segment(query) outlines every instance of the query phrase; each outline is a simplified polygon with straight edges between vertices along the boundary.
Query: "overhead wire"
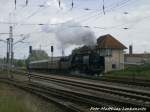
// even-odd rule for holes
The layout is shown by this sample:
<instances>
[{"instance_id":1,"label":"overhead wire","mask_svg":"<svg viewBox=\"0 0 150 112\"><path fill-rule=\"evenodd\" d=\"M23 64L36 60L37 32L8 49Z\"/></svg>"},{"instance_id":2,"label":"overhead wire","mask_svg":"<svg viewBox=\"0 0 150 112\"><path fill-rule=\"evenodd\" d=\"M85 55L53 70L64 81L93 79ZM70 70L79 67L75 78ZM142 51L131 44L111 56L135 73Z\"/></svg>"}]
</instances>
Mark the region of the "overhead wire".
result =
<instances>
[{"instance_id":1,"label":"overhead wire","mask_svg":"<svg viewBox=\"0 0 150 112\"><path fill-rule=\"evenodd\" d=\"M64 26L67 27L71 27L69 28L73 27L72 28L78 27L91 28L104 29L110 29L123 26L129 24L131 24L143 21L144 20L150 18L150 16L145 16L147 17L144 17L137 21L133 22L126 23L118 25L117 25L106 27L92 26L85 25L77 26ZM25 23L27 24L20 24L23 25L27 25L32 26L39 25L37 26L41 25L39 26L46 25L61 25L65 23L62 23L51 24L43 23L37 23L39 24L35 23L29 24ZM10 24L11 23L7 23L5 21L4 24ZM2 22L0 22L0 23L1 24L2 24L4 23ZM40 32L39 30L38 34ZM15 24L17 24L16 22ZM35 33L36 33L36 32L35 31Z\"/></svg>"},{"instance_id":2,"label":"overhead wire","mask_svg":"<svg viewBox=\"0 0 150 112\"><path fill-rule=\"evenodd\" d=\"M132 25L128 25L128 27L126 28L131 29L132 29L137 25L144 20L149 19L150 18L150 14L149 16L146 16L136 21L132 22L129 23Z\"/></svg>"},{"instance_id":3,"label":"overhead wire","mask_svg":"<svg viewBox=\"0 0 150 112\"><path fill-rule=\"evenodd\" d=\"M27 17L27 19L31 18L32 16L34 16L35 14L37 14L38 10L34 12L30 15ZM74 7L74 1L72 0L72 9ZM89 14L86 14L81 17L84 17ZM92 11L91 13L95 12L95 11ZM79 17L75 17L79 19ZM98 10L96 11L97 14ZM59 0L60 1L60 0ZM60 2L59 3L60 3Z\"/></svg>"},{"instance_id":4,"label":"overhead wire","mask_svg":"<svg viewBox=\"0 0 150 112\"><path fill-rule=\"evenodd\" d=\"M87 22L92 19L97 20L99 18L104 17L101 15L102 16L98 15L103 13L103 12L102 10L99 14L95 14L91 16L90 16L87 18L81 19L83 20L79 22L85 22L83 23ZM111 12L111 11L124 5L130 1L132 0L124 0L127 2L124 2L116 6L117 5L107 8L105 8L105 12Z\"/></svg>"},{"instance_id":5,"label":"overhead wire","mask_svg":"<svg viewBox=\"0 0 150 112\"><path fill-rule=\"evenodd\" d=\"M91 28L103 29L107 29L109 28L103 27L104 28L96 26L90 26L86 25L84 26L66 26L69 27L78 27ZM52 24L43 24L41 23L37 24L31 23L33 24L26 23L28 24L19 24L22 25L31 25L29 26L34 25L59 25L64 23ZM117 6L117 7L125 3L125 1L127 2L131 0L126 0L118 5ZM9 24L11 23L2 22L5 24ZM113 8L115 7L110 8L109 10ZM2 23L1 21L0 23ZM107 8L107 10L108 10L108 9ZM15 24L15 23L14 22L14 24ZM16 24L17 24L17 23L16 22Z\"/></svg>"},{"instance_id":6,"label":"overhead wire","mask_svg":"<svg viewBox=\"0 0 150 112\"><path fill-rule=\"evenodd\" d=\"M33 12L29 15L27 17L26 16L24 20L28 21L29 19L41 11L39 10L44 7L45 8L46 8L45 5L46 4L48 0L45 0L42 4L44 5L40 5L37 10Z\"/></svg>"},{"instance_id":7,"label":"overhead wire","mask_svg":"<svg viewBox=\"0 0 150 112\"><path fill-rule=\"evenodd\" d=\"M40 8L37 9L37 10L27 17L26 18L27 20L34 16L34 15L38 13ZM48 0L43 3L45 4ZM72 0L72 4L73 4L73 0ZM87 18L88 19L91 17ZM59 1L60 1L61 0L59 0ZM96 13L97 13L97 12L96 11ZM94 14L94 16L95 16L95 15Z\"/></svg>"},{"instance_id":8,"label":"overhead wire","mask_svg":"<svg viewBox=\"0 0 150 112\"><path fill-rule=\"evenodd\" d=\"M91 18L95 18L93 17L97 16L99 17L103 15L99 15L103 13L103 10L98 11L100 10L96 10L91 12L93 14L88 14L82 15L78 17L76 17L78 22L84 21L82 22L84 22L89 19ZM110 4L107 8L105 5L105 10L112 9L118 7L123 4L124 4L123 1L129 1L127 0L122 0L121 2L117 3L118 5L115 4L114 6L114 3ZM86 15L91 15L87 17ZM82 19L79 19L80 18Z\"/></svg>"},{"instance_id":9,"label":"overhead wire","mask_svg":"<svg viewBox=\"0 0 150 112\"><path fill-rule=\"evenodd\" d=\"M15 10L17 9L17 0L14 0ZM29 1L27 0L25 1L26 7L28 5Z\"/></svg>"},{"instance_id":10,"label":"overhead wire","mask_svg":"<svg viewBox=\"0 0 150 112\"><path fill-rule=\"evenodd\" d=\"M34 24L32 23L32 24L27 23L27 24L20 24L20 25L45 25L41 23L40 24ZM118 5L117 6L120 7L120 5L122 6L121 4L127 3L126 2L130 1L130 0L126 0L126 1L120 2L120 4L118 3ZM87 26L86 24L85 26L71 26L71 27L85 27L85 28L90 28L91 26ZM101 28L101 27L93 26L93 28L98 28L98 29L106 29L106 28ZM63 23L58 23L58 24L47 24L47 25L58 25ZM115 7L113 7L110 9L108 11ZM9 23L4 23L4 24L9 24ZM120 25L116 25L116 27ZM17 24L17 23L16 23ZM45 24L46 25L46 24ZM69 26L70 27L70 26Z\"/></svg>"},{"instance_id":11,"label":"overhead wire","mask_svg":"<svg viewBox=\"0 0 150 112\"><path fill-rule=\"evenodd\" d=\"M38 13L40 12L41 7L47 8L48 7L44 7L48 0L46 0L42 3L43 4L39 6L37 10L33 12L29 15L27 17L26 16L24 20L24 17L21 21L20 19L20 22L26 22L32 17ZM17 29L19 26L17 26L22 24L16 24ZM27 0L26 2L28 6L29 1ZM24 8L24 7L23 6L23 8Z\"/></svg>"},{"instance_id":12,"label":"overhead wire","mask_svg":"<svg viewBox=\"0 0 150 112\"><path fill-rule=\"evenodd\" d=\"M117 5L117 7L113 7L109 9L106 10L107 13L108 11L108 13L113 11L117 9L120 9L127 6L128 4L126 3L130 3L128 2L132 3L130 2L134 0L127 0L123 2L122 3ZM100 17L96 16L98 17L94 18L94 20L96 20Z\"/></svg>"}]
</instances>

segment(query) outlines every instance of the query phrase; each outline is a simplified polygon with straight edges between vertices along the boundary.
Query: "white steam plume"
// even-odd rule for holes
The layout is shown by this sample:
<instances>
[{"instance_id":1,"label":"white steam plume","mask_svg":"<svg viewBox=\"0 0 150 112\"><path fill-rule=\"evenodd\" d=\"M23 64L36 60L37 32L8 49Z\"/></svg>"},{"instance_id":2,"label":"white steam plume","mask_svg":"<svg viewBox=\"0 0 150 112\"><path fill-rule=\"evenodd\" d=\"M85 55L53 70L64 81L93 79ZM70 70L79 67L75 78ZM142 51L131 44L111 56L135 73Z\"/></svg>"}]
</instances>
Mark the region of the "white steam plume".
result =
<instances>
[{"instance_id":1,"label":"white steam plume","mask_svg":"<svg viewBox=\"0 0 150 112\"><path fill-rule=\"evenodd\" d=\"M76 45L90 45L90 46L94 45L96 41L96 36L95 38L94 32L92 32L89 28L85 28L80 25L80 24L73 21L70 21L59 25L53 26L46 25L42 27L42 31L49 33L55 33L57 40L60 42L61 46L61 47L65 48L69 46Z\"/></svg>"}]
</instances>

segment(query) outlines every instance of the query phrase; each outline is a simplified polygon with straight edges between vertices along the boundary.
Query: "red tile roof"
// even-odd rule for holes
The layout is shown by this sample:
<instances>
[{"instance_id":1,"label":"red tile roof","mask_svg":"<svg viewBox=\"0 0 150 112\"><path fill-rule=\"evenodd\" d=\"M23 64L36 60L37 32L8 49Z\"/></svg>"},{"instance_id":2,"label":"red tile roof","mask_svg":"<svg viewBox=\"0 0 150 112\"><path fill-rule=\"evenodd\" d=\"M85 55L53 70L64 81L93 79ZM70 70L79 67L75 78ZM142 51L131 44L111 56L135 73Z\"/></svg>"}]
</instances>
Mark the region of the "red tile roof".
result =
<instances>
[{"instance_id":1,"label":"red tile roof","mask_svg":"<svg viewBox=\"0 0 150 112\"><path fill-rule=\"evenodd\" d=\"M100 36L97 40L97 47L100 48L105 48L118 49L127 49L127 47L125 46L111 35L109 34L105 34L107 35Z\"/></svg>"}]
</instances>

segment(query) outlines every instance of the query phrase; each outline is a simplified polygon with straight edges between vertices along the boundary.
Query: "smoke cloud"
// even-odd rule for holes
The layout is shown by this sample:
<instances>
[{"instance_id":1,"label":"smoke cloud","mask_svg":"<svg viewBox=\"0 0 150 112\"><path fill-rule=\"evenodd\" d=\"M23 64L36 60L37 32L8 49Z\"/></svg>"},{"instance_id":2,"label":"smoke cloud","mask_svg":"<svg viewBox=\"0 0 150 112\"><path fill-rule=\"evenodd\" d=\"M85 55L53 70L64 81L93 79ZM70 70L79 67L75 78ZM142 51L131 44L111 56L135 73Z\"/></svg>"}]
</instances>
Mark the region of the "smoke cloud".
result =
<instances>
[{"instance_id":1,"label":"smoke cloud","mask_svg":"<svg viewBox=\"0 0 150 112\"><path fill-rule=\"evenodd\" d=\"M58 25L50 25L52 26L46 25L42 27L42 31L43 31L47 33L55 33L56 37L56 38L59 42L60 43L60 47L66 48L67 47L74 45L87 45L91 46L95 44L96 40L96 38L94 32L91 31L90 28L86 28L81 26L80 24L73 21L71 21Z\"/></svg>"}]
</instances>

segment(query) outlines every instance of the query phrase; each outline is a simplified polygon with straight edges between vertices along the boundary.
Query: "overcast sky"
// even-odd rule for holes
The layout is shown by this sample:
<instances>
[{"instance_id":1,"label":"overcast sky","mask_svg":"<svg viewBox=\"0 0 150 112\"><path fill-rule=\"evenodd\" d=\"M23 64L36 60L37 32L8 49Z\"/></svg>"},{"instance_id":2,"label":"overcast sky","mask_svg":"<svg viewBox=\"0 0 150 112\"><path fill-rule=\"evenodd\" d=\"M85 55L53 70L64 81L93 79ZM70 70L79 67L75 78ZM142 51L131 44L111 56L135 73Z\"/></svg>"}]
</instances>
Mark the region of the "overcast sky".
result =
<instances>
[{"instance_id":1,"label":"overcast sky","mask_svg":"<svg viewBox=\"0 0 150 112\"><path fill-rule=\"evenodd\" d=\"M66 55L70 53L73 48L81 45L85 42L90 43L88 42L93 40L93 39L105 34L110 34L123 43L127 48L131 43L134 47L134 53L142 53L145 51L150 52L150 17L150 0L104 0L105 16L102 9L103 5L103 0L74 0L74 8L71 7L71 0L61 0L60 7L59 6L58 0L28 0L28 4L29 5L25 6L25 0L17 0L16 9L15 9L14 0L0 0L0 33L8 33L9 31L10 22L17 24L13 24L14 42L22 38L22 37L17 35L23 34L29 38L25 40L31 43L27 44L17 43L14 47L15 58L23 58L28 56L28 46L32 45L34 50L40 48L44 50L50 55L50 46L53 45L54 47L54 55L61 55L61 49L63 46ZM6 43L0 42L0 57L4 57L6 54ZM6 40L10 36L7 34L0 34L0 39ZM80 40L80 37L84 37L88 35L92 38L85 38L88 40ZM39 24L46 24L44 25L37 25ZM84 26L90 26L88 27L82 27Z\"/></svg>"}]
</instances>

